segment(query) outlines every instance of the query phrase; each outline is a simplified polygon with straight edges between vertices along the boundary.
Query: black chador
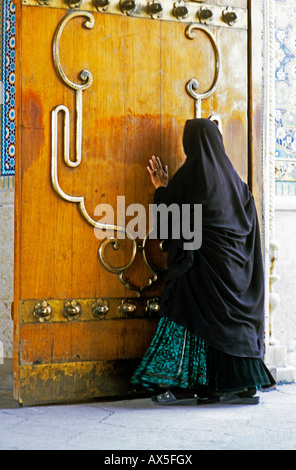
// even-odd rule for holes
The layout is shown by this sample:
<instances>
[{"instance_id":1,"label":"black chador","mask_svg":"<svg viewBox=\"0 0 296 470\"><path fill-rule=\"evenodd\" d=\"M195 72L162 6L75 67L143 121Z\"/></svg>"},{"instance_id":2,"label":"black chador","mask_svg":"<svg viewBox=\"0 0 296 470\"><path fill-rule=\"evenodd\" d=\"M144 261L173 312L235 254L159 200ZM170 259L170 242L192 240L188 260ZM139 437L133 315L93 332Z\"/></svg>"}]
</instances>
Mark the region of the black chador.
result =
<instances>
[{"instance_id":1,"label":"black chador","mask_svg":"<svg viewBox=\"0 0 296 470\"><path fill-rule=\"evenodd\" d=\"M194 204L202 204L202 246L195 250L184 250L184 242L182 238L168 240L168 270L161 302L161 311L163 315L194 332L211 346L223 352L240 357L261 358L263 354L264 304L264 277L259 228L255 204L248 185L242 181L225 152L222 137L215 123L206 119L194 119L186 122L183 138L186 161L175 174L167 186L158 188L155 193L154 204L189 204L193 212Z\"/></svg>"}]
</instances>

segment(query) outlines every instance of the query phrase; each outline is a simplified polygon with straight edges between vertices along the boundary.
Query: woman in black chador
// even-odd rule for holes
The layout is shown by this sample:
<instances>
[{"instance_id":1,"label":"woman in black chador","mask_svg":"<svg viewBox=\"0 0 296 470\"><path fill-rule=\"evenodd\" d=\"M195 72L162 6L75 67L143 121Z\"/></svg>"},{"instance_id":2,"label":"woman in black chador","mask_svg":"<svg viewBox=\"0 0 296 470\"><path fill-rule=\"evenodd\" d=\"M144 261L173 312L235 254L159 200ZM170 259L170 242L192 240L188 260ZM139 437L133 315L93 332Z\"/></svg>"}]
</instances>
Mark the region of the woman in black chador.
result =
<instances>
[{"instance_id":1,"label":"woman in black chador","mask_svg":"<svg viewBox=\"0 0 296 470\"><path fill-rule=\"evenodd\" d=\"M179 403L183 398L197 397L197 403L219 402L230 403L258 403L259 399L255 394L257 389L272 386L275 382L263 361L264 307L264 277L259 229L255 203L248 186L240 178L225 152L222 137L215 123L206 119L194 119L186 122L183 138L184 151L187 157L184 163L168 183L168 167L163 168L160 159L152 156L148 170L155 188L154 203L190 207L192 220L195 204L202 204L202 243L199 249L185 249L183 237L168 237L168 267L160 306L161 318L153 341L132 378L132 384L139 384L156 393L151 399L158 404L168 404ZM171 223L171 234L176 223L173 216Z\"/></svg>"}]
</instances>

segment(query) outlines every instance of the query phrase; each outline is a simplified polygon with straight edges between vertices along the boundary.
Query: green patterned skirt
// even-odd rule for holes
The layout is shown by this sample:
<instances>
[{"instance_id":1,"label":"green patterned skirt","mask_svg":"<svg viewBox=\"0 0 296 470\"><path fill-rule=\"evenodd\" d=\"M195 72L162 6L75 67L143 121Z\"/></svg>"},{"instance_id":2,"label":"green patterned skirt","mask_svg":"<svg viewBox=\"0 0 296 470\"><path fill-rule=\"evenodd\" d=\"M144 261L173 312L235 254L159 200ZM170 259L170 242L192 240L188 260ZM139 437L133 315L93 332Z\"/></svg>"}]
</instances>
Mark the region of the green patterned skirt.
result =
<instances>
[{"instance_id":1,"label":"green patterned skirt","mask_svg":"<svg viewBox=\"0 0 296 470\"><path fill-rule=\"evenodd\" d=\"M166 317L161 317L156 333L149 348L133 376L131 380L132 384L140 385L151 391L155 391L159 388L194 388L198 384L203 385L207 384L206 362L207 356L207 346L204 341L184 327L175 323Z\"/></svg>"},{"instance_id":2,"label":"green patterned skirt","mask_svg":"<svg viewBox=\"0 0 296 470\"><path fill-rule=\"evenodd\" d=\"M232 356L217 350L189 330L166 317L162 317L150 346L140 364L133 375L131 380L132 384L141 386L151 391L174 388L191 389L205 388L211 392L222 391L238 391L253 387L260 388L270 387L275 384L274 379L262 360L258 358L253 358Z\"/></svg>"}]
</instances>

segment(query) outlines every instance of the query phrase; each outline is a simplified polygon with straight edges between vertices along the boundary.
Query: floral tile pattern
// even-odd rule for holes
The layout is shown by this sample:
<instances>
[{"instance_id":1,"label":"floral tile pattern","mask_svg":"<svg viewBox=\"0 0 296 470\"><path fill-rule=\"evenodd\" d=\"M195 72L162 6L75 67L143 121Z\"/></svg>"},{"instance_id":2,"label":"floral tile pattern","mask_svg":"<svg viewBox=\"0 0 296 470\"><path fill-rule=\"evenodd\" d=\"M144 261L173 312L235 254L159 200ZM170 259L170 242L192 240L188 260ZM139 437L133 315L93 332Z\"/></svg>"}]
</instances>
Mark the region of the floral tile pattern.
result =
<instances>
[{"instance_id":1,"label":"floral tile pattern","mask_svg":"<svg viewBox=\"0 0 296 470\"><path fill-rule=\"evenodd\" d=\"M296 4L295 0L275 0L275 99L276 103L275 118L275 156L276 160L275 177L275 186L277 195L296 195Z\"/></svg>"},{"instance_id":2,"label":"floral tile pattern","mask_svg":"<svg viewBox=\"0 0 296 470\"><path fill-rule=\"evenodd\" d=\"M3 0L2 2L2 82L3 94L2 99L3 105L2 114L1 137L1 162L0 175L14 175L15 171L15 5L13 0Z\"/></svg>"}]
</instances>

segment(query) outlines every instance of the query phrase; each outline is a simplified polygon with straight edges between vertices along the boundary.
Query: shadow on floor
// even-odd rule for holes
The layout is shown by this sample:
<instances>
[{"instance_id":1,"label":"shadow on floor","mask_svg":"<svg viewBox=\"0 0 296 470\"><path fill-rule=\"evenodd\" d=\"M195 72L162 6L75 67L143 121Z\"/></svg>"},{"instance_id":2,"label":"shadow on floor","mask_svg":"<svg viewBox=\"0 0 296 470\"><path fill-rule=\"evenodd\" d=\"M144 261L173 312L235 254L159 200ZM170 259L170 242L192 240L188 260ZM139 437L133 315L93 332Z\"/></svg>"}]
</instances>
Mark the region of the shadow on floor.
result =
<instances>
[{"instance_id":1,"label":"shadow on floor","mask_svg":"<svg viewBox=\"0 0 296 470\"><path fill-rule=\"evenodd\" d=\"M16 408L20 407L19 403L13 398L13 360L5 358L3 363L0 362L0 409Z\"/></svg>"}]
</instances>

